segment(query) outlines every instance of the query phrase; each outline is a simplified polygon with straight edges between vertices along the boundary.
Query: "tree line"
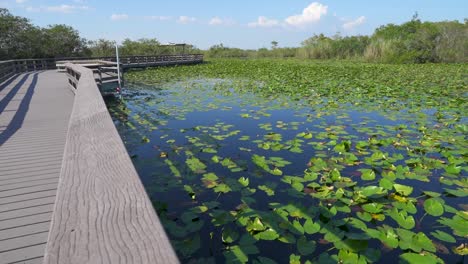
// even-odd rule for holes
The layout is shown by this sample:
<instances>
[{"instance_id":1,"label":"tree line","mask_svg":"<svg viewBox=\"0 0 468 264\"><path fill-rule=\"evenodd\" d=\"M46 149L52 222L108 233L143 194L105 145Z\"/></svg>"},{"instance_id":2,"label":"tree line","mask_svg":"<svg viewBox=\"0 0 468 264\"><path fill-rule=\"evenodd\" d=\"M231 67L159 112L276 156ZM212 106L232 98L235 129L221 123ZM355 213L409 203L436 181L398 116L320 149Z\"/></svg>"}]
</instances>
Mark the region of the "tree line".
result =
<instances>
[{"instance_id":1,"label":"tree line","mask_svg":"<svg viewBox=\"0 0 468 264\"><path fill-rule=\"evenodd\" d=\"M468 62L468 19L462 23L458 21L423 22L415 15L411 20L401 25L389 24L377 28L371 36L342 36L338 34L333 36L315 35L303 41L300 47L278 48L279 41L271 41L271 48L262 48L255 50L248 50L227 47L222 44L215 45L206 50L200 50L191 45L185 47L173 46L163 46L156 38L134 40L126 39L118 46L122 55L151 55L189 53L204 53L206 57L241 58L262 58L267 57L313 59L347 59L373 62L396 63L458 62ZM52 25L42 28L34 25L26 18L13 15L6 9L0 7L0 60L28 58L65 57L98 57L115 55L115 42L103 39L92 41L81 37L78 31L68 25Z\"/></svg>"},{"instance_id":2,"label":"tree line","mask_svg":"<svg viewBox=\"0 0 468 264\"><path fill-rule=\"evenodd\" d=\"M400 25L388 24L377 28L371 36L342 36L338 34L330 37L322 34L315 35L303 41L301 47L289 48L278 48L278 41L273 41L270 49L264 48L256 50L245 50L226 47L221 44L212 46L205 54L210 57L254 57L258 58L265 57L314 59L347 59L372 62L395 63L425 63L448 62L468 62L468 19L462 23L458 21L423 22L415 16L412 20Z\"/></svg>"},{"instance_id":3,"label":"tree line","mask_svg":"<svg viewBox=\"0 0 468 264\"><path fill-rule=\"evenodd\" d=\"M6 9L0 7L0 60L34 58L53 58L76 57L96 57L115 56L115 42L103 39L94 40L87 40L80 36L79 32L70 26L61 24L57 25L52 25L42 28L34 25L26 18L13 15ZM178 46L164 46L156 39L147 39L143 38L138 40L125 39L119 46L119 51L122 56L131 55L156 55L165 54L196 53L202 52L189 44L184 47Z\"/></svg>"}]
</instances>

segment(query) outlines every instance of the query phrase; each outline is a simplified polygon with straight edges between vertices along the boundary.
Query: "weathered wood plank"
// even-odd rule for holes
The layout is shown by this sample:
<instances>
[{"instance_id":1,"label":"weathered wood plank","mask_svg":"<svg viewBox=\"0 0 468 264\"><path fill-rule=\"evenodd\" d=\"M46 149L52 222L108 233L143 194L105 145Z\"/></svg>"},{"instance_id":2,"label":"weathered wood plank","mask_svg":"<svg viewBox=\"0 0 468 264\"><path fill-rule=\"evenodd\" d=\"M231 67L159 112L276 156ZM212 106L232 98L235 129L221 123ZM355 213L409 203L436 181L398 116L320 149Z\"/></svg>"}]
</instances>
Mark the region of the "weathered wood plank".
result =
<instances>
[{"instance_id":1,"label":"weathered wood plank","mask_svg":"<svg viewBox=\"0 0 468 264\"><path fill-rule=\"evenodd\" d=\"M0 230L0 236L2 240L3 240L24 236L26 236L33 233L49 231L50 225L50 221L46 221L44 222L28 225L23 227L19 227L2 230Z\"/></svg>"},{"instance_id":2,"label":"weathered wood plank","mask_svg":"<svg viewBox=\"0 0 468 264\"><path fill-rule=\"evenodd\" d=\"M81 73L71 117L57 195L44 263L179 263L162 226L149 199L107 110L94 79L92 71L80 66L68 64L67 68Z\"/></svg>"},{"instance_id":3,"label":"weathered wood plank","mask_svg":"<svg viewBox=\"0 0 468 264\"><path fill-rule=\"evenodd\" d=\"M52 175L45 174L41 175L35 175L30 177L14 178L0 179L0 185L3 186L7 185L20 183L35 182L43 180L51 179L55 179L56 178L55 175Z\"/></svg>"},{"instance_id":4,"label":"weathered wood plank","mask_svg":"<svg viewBox=\"0 0 468 264\"><path fill-rule=\"evenodd\" d=\"M28 225L33 224L50 221L51 217L51 213L41 213L39 214L30 216L20 217L14 219L4 220L0 221L0 230L10 229L16 227L24 226Z\"/></svg>"},{"instance_id":5,"label":"weathered wood plank","mask_svg":"<svg viewBox=\"0 0 468 264\"><path fill-rule=\"evenodd\" d=\"M50 189L52 190L47 190L35 192L30 193L13 195L8 197L2 197L2 199L0 199L0 205L11 203L28 201L38 199L38 198L55 197L56 193L56 189Z\"/></svg>"},{"instance_id":6,"label":"weathered wood plank","mask_svg":"<svg viewBox=\"0 0 468 264\"><path fill-rule=\"evenodd\" d=\"M34 259L42 257L44 253L43 251L44 249L45 243L41 243L41 244L9 251L1 253L0 254L0 258L1 262L0 263L26 263L27 261L34 260Z\"/></svg>"},{"instance_id":7,"label":"weathered wood plank","mask_svg":"<svg viewBox=\"0 0 468 264\"><path fill-rule=\"evenodd\" d=\"M42 205L28 208L20 209L4 212L0 212L0 220L6 220L21 217L33 215L50 212L51 213L52 213L53 207L53 203ZM0 239L3 239L2 235L1 237L0 235Z\"/></svg>"},{"instance_id":8,"label":"weathered wood plank","mask_svg":"<svg viewBox=\"0 0 468 264\"><path fill-rule=\"evenodd\" d=\"M42 205L53 204L55 200L55 197L46 197L44 198L40 198L32 200L13 203L5 204L0 207L1 212L6 212L11 211L28 208L38 207Z\"/></svg>"},{"instance_id":9,"label":"weathered wood plank","mask_svg":"<svg viewBox=\"0 0 468 264\"><path fill-rule=\"evenodd\" d=\"M44 232L40 232L24 236L22 236L5 240L0 240L0 254L3 252L9 251L22 248L39 244L43 244L47 242L48 231L42 231Z\"/></svg>"},{"instance_id":10,"label":"weathered wood plank","mask_svg":"<svg viewBox=\"0 0 468 264\"><path fill-rule=\"evenodd\" d=\"M0 185L0 192L3 191L16 190L28 188L32 188L34 187L46 185L57 186L58 180L57 178L53 179L43 179L35 181L29 182L24 182L14 183L10 184ZM45 175L49 176L52 174L42 174ZM28 191L26 190L22 190L26 192ZM42 175L38 175L36 176L40 176ZM26 178L28 177L23 177Z\"/></svg>"}]
</instances>

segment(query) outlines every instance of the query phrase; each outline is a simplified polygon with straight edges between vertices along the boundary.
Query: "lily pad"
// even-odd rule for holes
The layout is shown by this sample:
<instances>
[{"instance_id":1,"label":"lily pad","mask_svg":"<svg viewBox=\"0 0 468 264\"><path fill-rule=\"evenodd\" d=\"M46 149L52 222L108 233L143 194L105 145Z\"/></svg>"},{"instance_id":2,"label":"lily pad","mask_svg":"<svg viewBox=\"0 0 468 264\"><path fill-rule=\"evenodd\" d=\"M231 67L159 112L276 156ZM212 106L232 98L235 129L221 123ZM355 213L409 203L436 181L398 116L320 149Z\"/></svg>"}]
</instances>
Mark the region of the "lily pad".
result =
<instances>
[{"instance_id":1,"label":"lily pad","mask_svg":"<svg viewBox=\"0 0 468 264\"><path fill-rule=\"evenodd\" d=\"M439 216L443 214L444 212L444 208L442 202L436 198L430 198L424 201L424 208L427 213L433 216Z\"/></svg>"}]
</instances>

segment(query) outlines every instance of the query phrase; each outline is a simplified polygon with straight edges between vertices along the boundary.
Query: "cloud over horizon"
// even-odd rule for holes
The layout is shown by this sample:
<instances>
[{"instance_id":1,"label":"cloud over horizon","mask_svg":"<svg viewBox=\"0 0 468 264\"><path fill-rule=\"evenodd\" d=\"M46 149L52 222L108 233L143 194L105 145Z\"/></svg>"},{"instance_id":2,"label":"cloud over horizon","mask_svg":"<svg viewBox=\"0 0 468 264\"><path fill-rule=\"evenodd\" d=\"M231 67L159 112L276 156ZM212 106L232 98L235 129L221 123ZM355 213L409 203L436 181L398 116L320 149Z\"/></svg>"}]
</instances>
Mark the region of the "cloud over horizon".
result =
<instances>
[{"instance_id":1,"label":"cloud over horizon","mask_svg":"<svg viewBox=\"0 0 468 264\"><path fill-rule=\"evenodd\" d=\"M231 19L224 19L217 16L214 16L208 23L208 24L213 26L222 25L234 25L235 23L235 21Z\"/></svg>"},{"instance_id":2,"label":"cloud over horizon","mask_svg":"<svg viewBox=\"0 0 468 264\"><path fill-rule=\"evenodd\" d=\"M323 16L327 14L328 10L328 6L322 4L318 2L314 2L304 8L301 14L292 15L287 17L282 23L280 20L274 19L269 18L265 16L259 16L257 21L252 22L248 23L248 27L269 27L282 26L301 27L318 22Z\"/></svg>"},{"instance_id":3,"label":"cloud over horizon","mask_svg":"<svg viewBox=\"0 0 468 264\"><path fill-rule=\"evenodd\" d=\"M179 16L178 20L177 21L178 23L183 24L187 24L192 23L197 21L198 20L194 17L184 16Z\"/></svg>"},{"instance_id":4,"label":"cloud over horizon","mask_svg":"<svg viewBox=\"0 0 468 264\"><path fill-rule=\"evenodd\" d=\"M126 14L113 14L110 16L110 20L115 21L127 20L130 17Z\"/></svg>"},{"instance_id":5,"label":"cloud over horizon","mask_svg":"<svg viewBox=\"0 0 468 264\"><path fill-rule=\"evenodd\" d=\"M31 12L52 12L68 14L69 13L74 13L80 11L87 11L91 9L89 6L83 5L73 5L61 4L63 5L49 6L42 6L38 7L30 6L23 7L26 11ZM20 3L24 3L27 1L23 1ZM19 3L18 0L17 3Z\"/></svg>"},{"instance_id":6,"label":"cloud over horizon","mask_svg":"<svg viewBox=\"0 0 468 264\"><path fill-rule=\"evenodd\" d=\"M328 11L328 6L322 4L317 2L313 2L303 10L301 14L290 16L284 21L289 25L294 26L300 26L298 27L304 26L308 24L314 23L319 21L323 15L326 15Z\"/></svg>"},{"instance_id":7,"label":"cloud over horizon","mask_svg":"<svg viewBox=\"0 0 468 264\"><path fill-rule=\"evenodd\" d=\"M264 16L259 16L257 20L257 21L249 23L248 22L248 27L253 27L251 28L258 27L272 27L280 25L279 21L274 19L270 19Z\"/></svg>"},{"instance_id":8,"label":"cloud over horizon","mask_svg":"<svg viewBox=\"0 0 468 264\"><path fill-rule=\"evenodd\" d=\"M365 16L361 16L356 19L351 21L349 21L343 24L342 27L346 30L351 30L360 25L364 24L366 20L366 18Z\"/></svg>"}]
</instances>

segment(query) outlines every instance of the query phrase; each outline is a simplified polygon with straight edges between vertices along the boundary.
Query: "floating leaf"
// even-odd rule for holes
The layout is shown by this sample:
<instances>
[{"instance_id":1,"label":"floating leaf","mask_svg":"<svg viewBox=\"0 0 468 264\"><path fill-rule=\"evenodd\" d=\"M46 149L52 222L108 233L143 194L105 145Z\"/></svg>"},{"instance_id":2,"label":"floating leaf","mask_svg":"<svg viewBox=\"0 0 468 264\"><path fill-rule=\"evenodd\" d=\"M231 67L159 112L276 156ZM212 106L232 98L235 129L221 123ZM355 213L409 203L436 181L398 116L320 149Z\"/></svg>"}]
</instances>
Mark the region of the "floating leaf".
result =
<instances>
[{"instance_id":1,"label":"floating leaf","mask_svg":"<svg viewBox=\"0 0 468 264\"><path fill-rule=\"evenodd\" d=\"M240 177L238 181L242 186L247 187L249 184L249 179L244 177L241 177L241 179Z\"/></svg>"},{"instance_id":2,"label":"floating leaf","mask_svg":"<svg viewBox=\"0 0 468 264\"><path fill-rule=\"evenodd\" d=\"M316 242L314 241L307 241L307 239L303 236L297 240L297 248L300 254L304 256L312 254L315 250L316 246Z\"/></svg>"},{"instance_id":3,"label":"floating leaf","mask_svg":"<svg viewBox=\"0 0 468 264\"><path fill-rule=\"evenodd\" d=\"M376 176L374 171L371 169L360 169L359 172L360 170L362 174L361 177L364 180L374 180Z\"/></svg>"},{"instance_id":4,"label":"floating leaf","mask_svg":"<svg viewBox=\"0 0 468 264\"><path fill-rule=\"evenodd\" d=\"M313 234L317 233L320 229L321 227L319 223L315 222L314 223L311 219L307 219L304 224L304 229L305 233L309 234Z\"/></svg>"},{"instance_id":5,"label":"floating leaf","mask_svg":"<svg viewBox=\"0 0 468 264\"><path fill-rule=\"evenodd\" d=\"M207 167L205 164L201 162L198 158L194 157L191 157L186 160L187 167L188 166L193 172L198 173L203 173Z\"/></svg>"},{"instance_id":6,"label":"floating leaf","mask_svg":"<svg viewBox=\"0 0 468 264\"><path fill-rule=\"evenodd\" d=\"M247 226L247 230L250 231L262 231L266 229L266 228L263 224L261 220L257 217L252 221L249 221L249 222Z\"/></svg>"},{"instance_id":7,"label":"floating leaf","mask_svg":"<svg viewBox=\"0 0 468 264\"><path fill-rule=\"evenodd\" d=\"M417 252L421 251L421 249L432 252L436 252L436 249L433 243L432 242L424 233L420 232L419 231L413 238L411 246L412 249Z\"/></svg>"},{"instance_id":8,"label":"floating leaf","mask_svg":"<svg viewBox=\"0 0 468 264\"><path fill-rule=\"evenodd\" d=\"M258 233L254 235L255 238L263 240L277 240L275 239L279 238L279 234L274 230L270 228L266 230Z\"/></svg>"},{"instance_id":9,"label":"floating leaf","mask_svg":"<svg viewBox=\"0 0 468 264\"><path fill-rule=\"evenodd\" d=\"M405 185L398 184L394 184L393 186L397 192L401 194L401 195L408 196L412 193L413 189L413 187Z\"/></svg>"},{"instance_id":10,"label":"floating leaf","mask_svg":"<svg viewBox=\"0 0 468 264\"><path fill-rule=\"evenodd\" d=\"M222 241L225 243L232 243L238 239L239 237L239 233L234 230L230 228L227 228L223 230L222 235Z\"/></svg>"},{"instance_id":11,"label":"floating leaf","mask_svg":"<svg viewBox=\"0 0 468 264\"><path fill-rule=\"evenodd\" d=\"M366 204L362 205L362 207L366 212L373 213L378 213L382 211L383 206L382 204L374 203L368 203L370 204Z\"/></svg>"},{"instance_id":12,"label":"floating leaf","mask_svg":"<svg viewBox=\"0 0 468 264\"><path fill-rule=\"evenodd\" d=\"M439 216L443 214L444 213L444 209L443 205L440 200L439 200L436 198L430 198L424 201L424 208L427 213L433 216Z\"/></svg>"},{"instance_id":13,"label":"floating leaf","mask_svg":"<svg viewBox=\"0 0 468 264\"><path fill-rule=\"evenodd\" d=\"M232 189L227 185L223 183L222 183L218 185L212 189L216 192L221 193L227 193L231 191Z\"/></svg>"},{"instance_id":14,"label":"floating leaf","mask_svg":"<svg viewBox=\"0 0 468 264\"><path fill-rule=\"evenodd\" d=\"M445 171L450 174L454 175L458 175L461 171L461 167L459 166L454 165L456 164L450 164L449 166L445 167Z\"/></svg>"},{"instance_id":15,"label":"floating leaf","mask_svg":"<svg viewBox=\"0 0 468 264\"><path fill-rule=\"evenodd\" d=\"M458 197L467 197L468 195L468 188L460 188L455 190L451 189L444 188L444 190L449 194Z\"/></svg>"},{"instance_id":16,"label":"floating leaf","mask_svg":"<svg viewBox=\"0 0 468 264\"><path fill-rule=\"evenodd\" d=\"M456 239L451 235L445 232L438 230L434 231L436 232L431 232L432 235L438 239L442 241L448 242L449 243L455 243L456 241Z\"/></svg>"},{"instance_id":17,"label":"floating leaf","mask_svg":"<svg viewBox=\"0 0 468 264\"><path fill-rule=\"evenodd\" d=\"M425 255L413 253L405 253L401 255L400 256L400 263L405 264L422 264L420 263L429 264L435 264L440 263L437 259L437 258L431 255Z\"/></svg>"}]
</instances>

